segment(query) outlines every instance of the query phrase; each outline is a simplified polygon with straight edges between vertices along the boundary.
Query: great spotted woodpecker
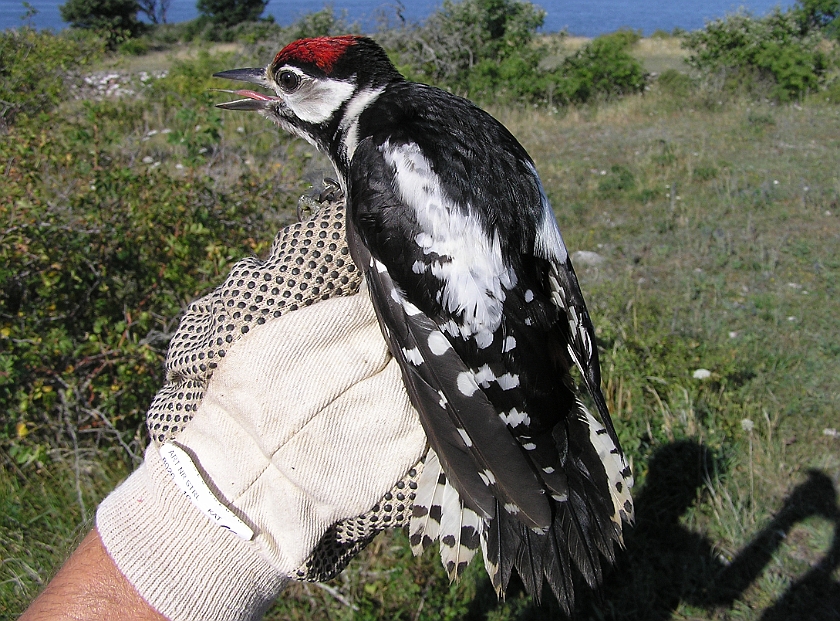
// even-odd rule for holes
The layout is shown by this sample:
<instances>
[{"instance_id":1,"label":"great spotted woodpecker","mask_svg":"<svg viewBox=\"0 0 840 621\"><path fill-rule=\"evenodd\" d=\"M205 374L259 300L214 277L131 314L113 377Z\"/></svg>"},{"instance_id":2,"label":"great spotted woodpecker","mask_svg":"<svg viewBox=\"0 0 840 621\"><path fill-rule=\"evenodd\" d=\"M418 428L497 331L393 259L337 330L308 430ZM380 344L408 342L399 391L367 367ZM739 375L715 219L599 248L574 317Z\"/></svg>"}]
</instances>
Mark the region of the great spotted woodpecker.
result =
<instances>
[{"instance_id":1,"label":"great spotted woodpecker","mask_svg":"<svg viewBox=\"0 0 840 621\"><path fill-rule=\"evenodd\" d=\"M546 581L567 613L574 607L574 567L593 589L602 581L602 557L613 563L624 523L632 522L632 474L620 447L600 386L600 371L593 327L563 239L531 157L504 126L470 102L436 88L404 80L381 47L367 37L343 36L299 40L284 47L266 68L228 70L215 75L267 87L273 94L237 89L240 100L219 104L222 109L258 111L284 129L307 140L330 157L348 201L348 240L355 263L363 269L384 336L401 366L405 385L418 411L431 447L418 486L409 532L415 554L439 540L442 561L451 578L457 578L480 546L495 590L503 595L514 567L527 590L538 599ZM599 414L593 417L578 397L570 370L576 366Z\"/></svg>"}]
</instances>

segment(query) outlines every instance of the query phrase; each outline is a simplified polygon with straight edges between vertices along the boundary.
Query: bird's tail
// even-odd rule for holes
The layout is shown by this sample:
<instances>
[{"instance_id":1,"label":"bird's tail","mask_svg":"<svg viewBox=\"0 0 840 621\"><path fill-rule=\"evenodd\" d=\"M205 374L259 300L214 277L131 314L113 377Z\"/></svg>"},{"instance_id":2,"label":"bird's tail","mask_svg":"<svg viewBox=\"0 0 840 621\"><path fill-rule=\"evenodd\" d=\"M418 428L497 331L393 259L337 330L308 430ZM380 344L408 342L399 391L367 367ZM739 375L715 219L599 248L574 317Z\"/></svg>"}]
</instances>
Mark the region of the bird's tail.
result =
<instances>
[{"instance_id":1,"label":"bird's tail","mask_svg":"<svg viewBox=\"0 0 840 621\"><path fill-rule=\"evenodd\" d=\"M418 493L410 530L414 553L418 554L434 540L423 534L432 534L441 541L441 557L451 579L458 578L480 542L486 570L497 593L503 596L515 568L527 592L539 601L545 582L549 586L563 609L569 614L573 608L575 574L579 574L591 588L597 588L602 580L604 560L611 564L615 559L615 544L623 545L622 526L633 521L633 507L630 492L633 482L631 471L623 455L603 426L579 401L576 415L558 425L553 433L568 481L568 498L552 501L553 520L547 532L535 532L522 524L515 516L498 507L492 520L482 519L463 505L455 490L448 484L436 458L431 459L432 468L424 471L418 484ZM445 545L445 541L458 542L457 547Z\"/></svg>"}]
</instances>

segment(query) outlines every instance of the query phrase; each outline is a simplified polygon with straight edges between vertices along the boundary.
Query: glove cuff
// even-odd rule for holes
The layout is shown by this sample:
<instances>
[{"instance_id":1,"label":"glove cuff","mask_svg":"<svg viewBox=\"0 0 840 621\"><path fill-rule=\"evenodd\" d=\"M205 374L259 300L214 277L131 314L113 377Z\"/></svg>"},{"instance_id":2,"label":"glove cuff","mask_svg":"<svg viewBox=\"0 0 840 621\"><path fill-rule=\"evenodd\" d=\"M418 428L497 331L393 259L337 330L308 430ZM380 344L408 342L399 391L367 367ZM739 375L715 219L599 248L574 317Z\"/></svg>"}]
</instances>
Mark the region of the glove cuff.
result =
<instances>
[{"instance_id":1,"label":"glove cuff","mask_svg":"<svg viewBox=\"0 0 840 621\"><path fill-rule=\"evenodd\" d=\"M97 530L108 553L120 571L150 605L173 621L185 621L213 619L219 621L241 621L261 619L267 609L280 593L288 579L276 571L260 556L257 546L219 527L198 511L175 484L165 469L157 449L152 445L147 449L144 464L102 502L97 512Z\"/></svg>"}]
</instances>

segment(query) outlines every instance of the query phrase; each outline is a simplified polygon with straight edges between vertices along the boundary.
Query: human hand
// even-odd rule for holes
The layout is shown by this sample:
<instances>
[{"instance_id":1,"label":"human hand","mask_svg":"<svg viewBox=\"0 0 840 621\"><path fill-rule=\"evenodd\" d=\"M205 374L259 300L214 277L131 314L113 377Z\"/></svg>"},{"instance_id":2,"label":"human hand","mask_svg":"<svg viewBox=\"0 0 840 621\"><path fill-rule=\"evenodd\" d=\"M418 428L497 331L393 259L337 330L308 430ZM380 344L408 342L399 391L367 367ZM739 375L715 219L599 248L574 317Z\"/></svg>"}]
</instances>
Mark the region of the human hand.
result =
<instances>
[{"instance_id":1,"label":"human hand","mask_svg":"<svg viewBox=\"0 0 840 621\"><path fill-rule=\"evenodd\" d=\"M366 290L358 291L361 280L347 253L342 230L343 212L327 206L316 218L281 232L267 261L247 259L236 264L224 286L191 305L171 343L167 363L167 382L149 409L148 424L154 442L146 454L144 486L129 495L155 507L162 526L180 534L166 561L174 577L212 572L222 581L228 569L238 577L252 573L265 590L258 608L273 599L287 578L323 580L338 572L380 529L407 524L416 465L426 449L425 435L404 390L398 366L388 352ZM130 550L143 544L132 535L143 531L135 518L123 524L105 502L99 516L99 529L107 549L140 592L164 614L195 618L182 604L185 595L160 578L154 555L136 555ZM209 570L205 551L189 542L196 530L220 545ZM201 615L222 618L218 609L224 602L201 606ZM187 460L197 466L199 474L174 476ZM177 481L190 490L191 500L172 492ZM201 503L219 518L214 521L198 513Z\"/></svg>"}]
</instances>

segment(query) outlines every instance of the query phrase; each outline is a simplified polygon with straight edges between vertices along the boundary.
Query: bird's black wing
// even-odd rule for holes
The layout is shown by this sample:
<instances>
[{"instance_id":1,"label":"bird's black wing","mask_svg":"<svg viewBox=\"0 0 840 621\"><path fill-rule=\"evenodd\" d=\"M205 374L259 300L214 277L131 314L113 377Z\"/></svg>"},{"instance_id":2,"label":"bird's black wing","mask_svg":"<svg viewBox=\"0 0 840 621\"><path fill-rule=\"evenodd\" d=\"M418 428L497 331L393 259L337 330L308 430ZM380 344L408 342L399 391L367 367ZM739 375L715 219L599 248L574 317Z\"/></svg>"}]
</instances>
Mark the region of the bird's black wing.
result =
<instances>
[{"instance_id":1,"label":"bird's black wing","mask_svg":"<svg viewBox=\"0 0 840 621\"><path fill-rule=\"evenodd\" d=\"M572 566L594 587L601 581L601 555L614 561L614 542L621 542L621 523L630 517L629 490L632 480L619 447L602 394L592 326L571 263L533 166L523 151L504 145L478 156L469 150L468 141L433 136L439 121L413 132L446 153L436 153L447 169L433 169L425 154L432 151L408 140L362 140L353 156L348 185L352 227L350 247L367 278L383 331L401 365L406 385L444 472L431 496L444 498L447 483L454 485L467 507L485 517L481 540L487 569L499 593L504 591L515 567L528 591L538 599L545 579L567 611L573 603ZM568 369L577 364L598 408L603 425L577 400ZM480 182L469 186L470 173L480 168L486 173ZM492 175L511 181L509 186L490 188ZM540 218L551 226L527 226ZM498 130L487 120L485 129Z\"/></svg>"},{"instance_id":2,"label":"bird's black wing","mask_svg":"<svg viewBox=\"0 0 840 621\"><path fill-rule=\"evenodd\" d=\"M497 409L477 383L474 372L454 348L434 317L440 319L439 305L435 301L436 283L411 270L415 263L426 258L415 240L421 229L394 188L394 169L386 163L381 151L368 138L359 145L354 155L348 190L353 231L348 240L355 261L363 269L383 332L402 369L404 380L428 437L447 475L470 508L489 519L495 515L497 499L519 514L523 522L536 529L546 529L551 522L551 514L542 484L518 443L509 432Z\"/></svg>"}]
</instances>

